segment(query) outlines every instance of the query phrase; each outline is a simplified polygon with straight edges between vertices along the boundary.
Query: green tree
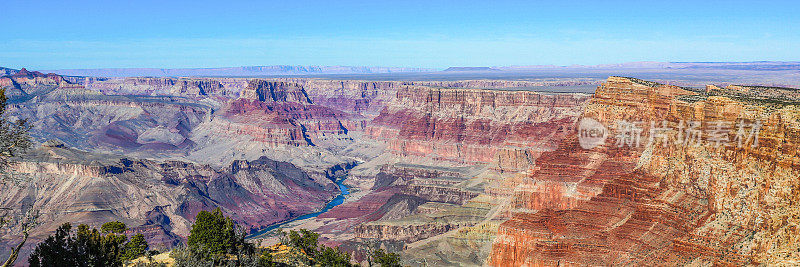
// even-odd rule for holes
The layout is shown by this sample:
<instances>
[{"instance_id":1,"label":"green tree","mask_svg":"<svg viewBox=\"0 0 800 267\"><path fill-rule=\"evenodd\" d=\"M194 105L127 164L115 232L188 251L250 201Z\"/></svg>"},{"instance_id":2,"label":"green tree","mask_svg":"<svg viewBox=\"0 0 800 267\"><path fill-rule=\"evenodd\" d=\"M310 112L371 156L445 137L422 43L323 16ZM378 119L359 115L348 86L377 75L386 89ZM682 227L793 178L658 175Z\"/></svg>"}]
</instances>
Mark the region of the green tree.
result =
<instances>
[{"instance_id":1,"label":"green tree","mask_svg":"<svg viewBox=\"0 0 800 267\"><path fill-rule=\"evenodd\" d=\"M224 254L233 251L235 238L235 224L233 220L224 216L219 208L211 212L205 211L201 211L197 214L195 223L193 225L188 238L188 246L193 252L207 254Z\"/></svg>"},{"instance_id":2,"label":"green tree","mask_svg":"<svg viewBox=\"0 0 800 267\"><path fill-rule=\"evenodd\" d=\"M112 233L119 234L123 234L127 229L126 225L124 223L117 221L111 221L113 222L108 222L104 223L101 227L101 232L105 234Z\"/></svg>"},{"instance_id":3,"label":"green tree","mask_svg":"<svg viewBox=\"0 0 800 267\"><path fill-rule=\"evenodd\" d=\"M400 258L398 254L394 253L387 253L382 249L378 249L369 254L369 261L379 264L379 266L384 267L400 267Z\"/></svg>"},{"instance_id":4,"label":"green tree","mask_svg":"<svg viewBox=\"0 0 800 267\"><path fill-rule=\"evenodd\" d=\"M91 266L120 266L122 262L121 258L124 244L127 239L125 235L111 233L103 236L97 229L90 229L88 225L82 224L78 226L75 237L75 242L78 248L77 251L82 259L84 257Z\"/></svg>"},{"instance_id":5,"label":"green tree","mask_svg":"<svg viewBox=\"0 0 800 267\"><path fill-rule=\"evenodd\" d=\"M308 255L313 257L316 251L318 244L319 234L305 229L300 229L299 232L292 230L287 234L289 246L296 248L301 250Z\"/></svg>"},{"instance_id":6,"label":"green tree","mask_svg":"<svg viewBox=\"0 0 800 267\"><path fill-rule=\"evenodd\" d=\"M126 243L124 247L124 251L122 255L122 261L124 262L135 259L139 257L143 256L147 253L149 245L142 234L135 234L128 243Z\"/></svg>"},{"instance_id":7,"label":"green tree","mask_svg":"<svg viewBox=\"0 0 800 267\"><path fill-rule=\"evenodd\" d=\"M257 266L262 267L274 267L278 265L274 262L274 260L273 255L269 252L268 251L264 251L259 257L257 261Z\"/></svg>"},{"instance_id":8,"label":"green tree","mask_svg":"<svg viewBox=\"0 0 800 267\"><path fill-rule=\"evenodd\" d=\"M349 267L354 265L350 262L351 260L349 254L342 252L337 248L322 246L316 260L321 266L342 267Z\"/></svg>"},{"instance_id":9,"label":"green tree","mask_svg":"<svg viewBox=\"0 0 800 267\"><path fill-rule=\"evenodd\" d=\"M285 243L289 246L302 252L301 254L306 255L310 262L306 262L310 265L315 263L321 266L326 266L345 267L354 266L351 262L350 255L341 251L337 248L329 247L318 244L320 234L304 229L300 229L299 231L291 230L288 233L281 230L278 231L282 243Z\"/></svg>"},{"instance_id":10,"label":"green tree","mask_svg":"<svg viewBox=\"0 0 800 267\"><path fill-rule=\"evenodd\" d=\"M235 221L229 217L225 217L220 209L217 208L211 212L205 211L199 212L193 225L188 238L188 246L191 252L196 255L204 255L208 258L216 255L231 254L237 255L237 260L244 255L249 255L253 253L254 249L253 245L245 242L246 233L242 229L237 229Z\"/></svg>"},{"instance_id":11,"label":"green tree","mask_svg":"<svg viewBox=\"0 0 800 267\"><path fill-rule=\"evenodd\" d=\"M127 260L143 255L147 252L148 245L141 234L134 236L132 240L126 243L127 239L126 235L110 232L105 234L84 224L79 225L73 234L72 227L69 223L65 223L57 229L55 233L37 245L28 260L29 266L121 266ZM119 231L121 228L115 226L114 231ZM110 225L121 226L115 223Z\"/></svg>"},{"instance_id":12,"label":"green tree","mask_svg":"<svg viewBox=\"0 0 800 267\"><path fill-rule=\"evenodd\" d=\"M79 260L76 254L76 249L70 233L72 227L68 222L58 227L55 233L40 243L36 247L29 257L29 264L32 267L47 266L79 266L78 261Z\"/></svg>"},{"instance_id":13,"label":"green tree","mask_svg":"<svg viewBox=\"0 0 800 267\"><path fill-rule=\"evenodd\" d=\"M235 221L229 217L224 216L221 209L217 208L212 211L201 211L197 214L195 222L192 226L188 240L187 248L174 249L170 254L175 261L175 266L220 266L224 265L245 266L250 266L257 265L259 258L255 253L255 247L251 244L245 241L246 233L243 229L237 227Z\"/></svg>"}]
</instances>

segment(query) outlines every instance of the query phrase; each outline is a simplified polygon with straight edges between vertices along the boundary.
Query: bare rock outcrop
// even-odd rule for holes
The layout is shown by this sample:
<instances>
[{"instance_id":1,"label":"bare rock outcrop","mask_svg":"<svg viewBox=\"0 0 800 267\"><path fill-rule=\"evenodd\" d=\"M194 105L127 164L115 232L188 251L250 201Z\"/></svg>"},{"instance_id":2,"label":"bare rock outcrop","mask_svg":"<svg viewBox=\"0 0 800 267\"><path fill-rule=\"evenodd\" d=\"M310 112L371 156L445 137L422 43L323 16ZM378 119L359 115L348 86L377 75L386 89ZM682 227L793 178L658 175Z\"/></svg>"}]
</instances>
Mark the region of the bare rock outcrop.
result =
<instances>
[{"instance_id":1,"label":"bare rock outcrop","mask_svg":"<svg viewBox=\"0 0 800 267\"><path fill-rule=\"evenodd\" d=\"M130 225L132 233L144 233L153 246L173 246L186 237L195 215L201 210L220 208L248 230L254 230L320 209L339 192L336 186L327 177L310 174L290 163L274 161L266 158L250 161L239 160L222 169L183 161L157 161L127 158L72 149L62 145L56 146L48 145L37 149L28 154L24 160L12 166L11 171L25 180L20 184L0 184L0 203L5 207L26 206L40 211L42 225L36 228L32 235L34 239L43 238L63 222L84 223L97 226L109 220L120 220Z\"/></svg>"},{"instance_id":2,"label":"bare rock outcrop","mask_svg":"<svg viewBox=\"0 0 800 267\"><path fill-rule=\"evenodd\" d=\"M549 95L526 91L513 91L462 89L449 89L415 86L406 86L397 91L397 96L367 128L367 134L377 139L386 140L389 150L400 156L426 157L438 160L472 164L489 163L500 169L514 171L531 167L535 158L543 151L554 150L559 141L574 122L587 97L579 95Z\"/></svg>"},{"instance_id":3,"label":"bare rock outcrop","mask_svg":"<svg viewBox=\"0 0 800 267\"><path fill-rule=\"evenodd\" d=\"M671 265L706 264L738 265L757 264L786 264L785 259L795 258L799 244L793 232L797 210L792 207L795 199L791 184L796 184L800 170L798 155L798 111L796 105L763 101L763 97L772 97L772 93L748 98L745 93L730 95L708 95L698 91L628 78L612 77L598 89L583 115L609 125L624 121L642 121L643 133L650 132L650 121L671 125L662 131L667 142L645 142L640 146L617 146L616 141L625 137L613 135L605 144L589 150L582 149L575 141L565 142L555 151L546 153L538 160L536 169L523 182L526 190L515 195L516 210L510 219L499 227L490 260L493 266L523 265L588 264L617 265L659 262ZM738 131L733 124L752 125L761 122L757 145L753 145L754 139L746 140L741 146L737 142ZM698 121L701 135L696 144L685 140L686 128L679 129L680 122ZM732 126L727 139L713 139L713 125L721 124Z\"/></svg>"}]
</instances>

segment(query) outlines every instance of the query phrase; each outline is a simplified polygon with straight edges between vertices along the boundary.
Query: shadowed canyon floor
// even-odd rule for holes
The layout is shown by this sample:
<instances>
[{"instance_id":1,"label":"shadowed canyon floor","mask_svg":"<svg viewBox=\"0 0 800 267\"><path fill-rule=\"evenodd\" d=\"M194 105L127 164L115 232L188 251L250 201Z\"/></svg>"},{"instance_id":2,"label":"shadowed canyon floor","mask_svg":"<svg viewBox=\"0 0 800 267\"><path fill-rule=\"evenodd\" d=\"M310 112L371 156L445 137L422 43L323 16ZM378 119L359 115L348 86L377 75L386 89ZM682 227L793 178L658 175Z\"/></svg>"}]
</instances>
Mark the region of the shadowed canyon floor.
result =
<instances>
[{"instance_id":1,"label":"shadowed canyon floor","mask_svg":"<svg viewBox=\"0 0 800 267\"><path fill-rule=\"evenodd\" d=\"M790 264L799 257L797 202L800 173L800 91L793 88L720 84L701 87L686 79L683 87L615 76L602 81L594 94L535 92L527 89L597 86L600 80L591 77L490 80L353 80L325 78L140 78L65 77L22 70L0 77L0 83L12 103L9 108L13 117L29 119L37 146L10 168L19 181L0 185L1 206L40 210L42 223L32 232L33 245L65 221L95 225L117 219L131 226L130 233L143 233L154 247L169 248L184 241L197 211L219 207L252 233L299 216L320 211L340 193L336 182L344 182L351 190L342 203L317 216L287 223L284 227L310 229L322 234L322 242L350 252L360 261L370 249L383 248L401 253L406 265L483 265L504 266L645 264L658 261L668 265ZM700 122L696 131L707 133L713 125L730 125L729 143L701 142L687 145L681 123ZM607 142L585 150L579 143L579 124L584 119L592 119L609 128ZM621 122L637 122L642 141L635 147L614 129ZM759 125L760 131L738 147L736 124ZM0 238L2 256L16 237L13 224ZM251 239L266 246L276 242L275 232L268 231ZM649 132L663 137L662 142L647 142Z\"/></svg>"}]
</instances>

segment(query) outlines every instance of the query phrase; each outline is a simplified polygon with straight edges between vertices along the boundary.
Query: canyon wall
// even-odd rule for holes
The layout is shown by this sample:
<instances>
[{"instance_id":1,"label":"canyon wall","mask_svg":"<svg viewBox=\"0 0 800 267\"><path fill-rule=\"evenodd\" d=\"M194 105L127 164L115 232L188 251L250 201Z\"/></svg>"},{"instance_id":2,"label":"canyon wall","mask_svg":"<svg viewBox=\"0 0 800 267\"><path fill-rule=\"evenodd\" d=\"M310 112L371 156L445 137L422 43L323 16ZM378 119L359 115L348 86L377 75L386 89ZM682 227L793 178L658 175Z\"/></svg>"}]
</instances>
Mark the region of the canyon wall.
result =
<instances>
[{"instance_id":1,"label":"canyon wall","mask_svg":"<svg viewBox=\"0 0 800 267\"><path fill-rule=\"evenodd\" d=\"M406 264L525 266L645 264L656 261L671 265L781 264L798 257L796 191L800 170L797 89L735 85L698 89L673 86L631 78L611 77L592 95L539 93L526 90L532 87L593 83L582 79L418 81L370 81L305 78L108 78L64 77L21 70L0 80L11 100L10 115L30 120L35 142L57 139L66 144L46 143L14 165L14 170L30 179L19 185L2 185L1 204L30 205L46 212L34 238L42 238L63 221L95 223L120 219L158 245L173 246L184 238L197 211L218 207L251 230L318 210L339 192L332 180L347 172L351 193L342 205L297 225L322 233L322 243L337 245L363 260L364 252L381 246L402 254ZM604 125L605 141L590 147L578 137L584 126ZM758 145L750 133L758 124ZM633 130L639 137L627 135L621 130Z\"/></svg>"},{"instance_id":2,"label":"canyon wall","mask_svg":"<svg viewBox=\"0 0 800 267\"><path fill-rule=\"evenodd\" d=\"M46 93L55 88L62 87L67 88L77 86L61 76L52 73L44 74L40 72L32 71L23 68L8 75L0 76L0 88L4 89L10 102L20 102L28 100L38 95Z\"/></svg>"},{"instance_id":3,"label":"canyon wall","mask_svg":"<svg viewBox=\"0 0 800 267\"><path fill-rule=\"evenodd\" d=\"M155 161L143 159L136 159L76 150L51 141L27 154L24 160L11 166L9 171L26 183L5 183L0 186L0 203L5 207L24 206L38 211L41 215L39 219L43 224L35 229L31 236L35 240L40 240L50 234L56 227L65 222L86 223L97 227L106 221L119 220L129 225L132 233L146 233L152 247L168 247L178 244L188 236L194 216L201 210L209 210L219 207L246 230L251 231L303 214L310 213L320 209L339 192L336 186L328 177L308 173L290 163L274 161L264 157L253 161L237 160L226 167L217 169L210 166L181 161Z\"/></svg>"},{"instance_id":4,"label":"canyon wall","mask_svg":"<svg viewBox=\"0 0 800 267\"><path fill-rule=\"evenodd\" d=\"M525 91L437 87L441 85L456 86L515 86L516 82L478 81L453 82L412 82L394 84L395 97L384 103L384 108L365 125L363 137L355 142L373 142L381 145L383 151L352 169L347 182L357 194L319 217L296 227L313 229L322 234L323 241L354 253L356 259L363 259L369 249L387 247L402 253L406 264L417 265L421 263L481 265L488 256L496 225L506 219L501 198L510 196L514 191L502 188L504 177L531 168L543 152L554 150L575 123L589 96L577 94L548 94Z\"/></svg>"},{"instance_id":5,"label":"canyon wall","mask_svg":"<svg viewBox=\"0 0 800 267\"><path fill-rule=\"evenodd\" d=\"M638 147L622 130L610 131L605 144L586 150L579 145L577 131L555 151L544 153L539 159L536 168L523 179L514 195L514 210L511 218L500 225L492 250L490 263L495 266L521 265L534 266L559 265L604 265L661 263L671 265L709 265L788 264L787 260L798 257L796 193L794 188L800 175L798 109L795 104L778 103L740 96L707 95L697 90L664 85L628 78L612 77L598 89L582 117L593 119L612 129L621 122L640 122L642 141ZM759 144L754 144L755 137L747 139L754 124L763 123L757 135ZM657 135L653 142L649 142L647 133ZM697 121L696 128L680 127ZM726 126L720 133L718 125Z\"/></svg>"},{"instance_id":6,"label":"canyon wall","mask_svg":"<svg viewBox=\"0 0 800 267\"><path fill-rule=\"evenodd\" d=\"M395 99L371 122L366 131L368 135L375 139L384 140L388 143L387 149L396 155L454 162L465 164L490 164L499 169L513 171L529 168L541 152L554 149L566 131L563 125L570 125L578 114L582 103L586 100L587 96L568 94L544 94L527 91L482 90L478 89L451 89L417 86L405 86L398 90Z\"/></svg>"}]
</instances>

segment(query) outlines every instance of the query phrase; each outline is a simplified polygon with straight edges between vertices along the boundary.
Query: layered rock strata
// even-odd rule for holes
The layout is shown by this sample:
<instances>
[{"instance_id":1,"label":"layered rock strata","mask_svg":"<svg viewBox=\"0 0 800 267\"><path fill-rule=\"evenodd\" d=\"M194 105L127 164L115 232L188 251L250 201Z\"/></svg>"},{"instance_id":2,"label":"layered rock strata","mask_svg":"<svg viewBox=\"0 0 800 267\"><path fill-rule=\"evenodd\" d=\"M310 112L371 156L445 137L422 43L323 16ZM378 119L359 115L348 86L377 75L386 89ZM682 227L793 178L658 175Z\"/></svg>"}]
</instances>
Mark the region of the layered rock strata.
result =
<instances>
[{"instance_id":1,"label":"layered rock strata","mask_svg":"<svg viewBox=\"0 0 800 267\"><path fill-rule=\"evenodd\" d=\"M495 168L513 171L529 168L541 152L554 149L566 131L564 126L572 124L587 96L560 94L543 94L526 91L509 91L466 89L449 89L415 86L406 86L397 91L397 97L368 125L366 133L376 139L386 140L389 150L396 155L454 162L465 164L492 164Z\"/></svg>"},{"instance_id":2,"label":"layered rock strata","mask_svg":"<svg viewBox=\"0 0 800 267\"><path fill-rule=\"evenodd\" d=\"M576 140L564 143L555 151L545 153L538 161L536 169L522 181L522 190L514 195L515 211L509 220L500 225L492 250L490 263L495 266L522 265L532 266L566 264L593 265L642 264L657 262L673 265L704 265L787 264L786 259L796 258L799 244L794 237L796 211L792 192L800 173L798 157L798 109L795 104L765 101L759 97L747 98L746 93L729 96L720 95L710 96L696 90L652 83L630 78L612 77L598 89L583 115L608 125L641 121L642 133L657 133L659 141L650 143L645 138L641 146L629 146L624 131L614 131L605 144L589 150L581 148ZM763 122L757 134L758 144L754 145L754 138L749 140L736 128L736 124L752 126ZM689 131L679 125L689 122L700 123ZM717 131L717 125L731 125L722 132ZM697 138L689 139L686 134L698 134ZM659 126L651 128L649 121L657 122ZM737 137L745 141L740 147Z\"/></svg>"},{"instance_id":3,"label":"layered rock strata","mask_svg":"<svg viewBox=\"0 0 800 267\"><path fill-rule=\"evenodd\" d=\"M43 238L63 222L86 223L97 226L109 220L120 220L131 226L132 233L145 233L153 246L171 246L187 236L194 217L201 210L220 208L247 230L255 230L303 214L313 212L321 208L339 192L336 186L328 177L307 173L291 163L274 161L263 157L253 161L238 160L223 168L214 168L209 166L180 161L159 161L125 158L76 150L61 145L41 147L29 153L24 160L11 166L10 170L14 175L27 182L16 184L8 183L1 185L0 203L5 207L15 207L38 210L42 215L39 220L44 224L34 230L33 238Z\"/></svg>"}]
</instances>

